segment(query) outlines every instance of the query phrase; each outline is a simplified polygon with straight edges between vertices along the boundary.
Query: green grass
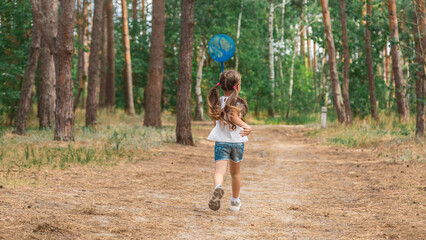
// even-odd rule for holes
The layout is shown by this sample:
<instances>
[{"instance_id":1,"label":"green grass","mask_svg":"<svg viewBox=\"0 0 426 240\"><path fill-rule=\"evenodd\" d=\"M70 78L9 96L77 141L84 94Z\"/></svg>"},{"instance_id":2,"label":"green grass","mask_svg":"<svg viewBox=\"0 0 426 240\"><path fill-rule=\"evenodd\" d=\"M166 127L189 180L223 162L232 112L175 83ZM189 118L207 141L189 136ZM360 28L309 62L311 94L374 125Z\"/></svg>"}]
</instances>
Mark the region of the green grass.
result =
<instances>
[{"instance_id":1,"label":"green grass","mask_svg":"<svg viewBox=\"0 0 426 240\"><path fill-rule=\"evenodd\" d=\"M415 136L415 116L411 116L410 120L406 122L399 121L397 115L381 113L380 116L380 122L376 122L370 118L362 119L355 119L352 125L348 126L339 124L336 122L330 123L326 129L321 129L318 125L307 133L308 136L316 138L323 144L342 146L354 148L369 148L374 150L377 154L376 158L389 163L426 163L426 138L419 138Z\"/></svg>"},{"instance_id":2,"label":"green grass","mask_svg":"<svg viewBox=\"0 0 426 240\"><path fill-rule=\"evenodd\" d=\"M84 115L81 110L76 112L76 123L74 129L74 141L68 142L61 142L53 141L53 129L38 129L31 120L25 136L19 136L12 133L12 128L0 128L0 170L7 171L23 171L26 169L39 169L45 166L48 167L65 169L69 167L73 164L84 165L113 165L120 161L136 161L144 158L144 154L149 156L148 151L153 148L157 148L175 142L175 137L174 128L169 126L159 128L143 127L141 123L142 119L141 116L128 116L122 111L118 110L114 113L100 111L98 119L99 124L93 128L88 128L83 125L84 119Z\"/></svg>"},{"instance_id":3,"label":"green grass","mask_svg":"<svg viewBox=\"0 0 426 240\"><path fill-rule=\"evenodd\" d=\"M326 140L327 143L352 147L368 147L376 145L385 141L389 141L409 139L413 139L415 136L415 119L413 116L408 122L402 122L392 115L385 116L383 113L380 117L381 121L378 123L369 118L363 119L355 119L351 126L342 125L335 122L331 123L326 129L321 129L317 128L308 133L309 136L314 136Z\"/></svg>"},{"instance_id":4,"label":"green grass","mask_svg":"<svg viewBox=\"0 0 426 240\"><path fill-rule=\"evenodd\" d=\"M267 115L255 116L251 114L249 114L247 118L248 122L254 125L303 125L315 123L319 123L321 118L320 113L291 113L288 118L284 116L277 116L272 118L268 118ZM336 118L334 113L330 113L328 116L328 121L334 121Z\"/></svg>"}]
</instances>

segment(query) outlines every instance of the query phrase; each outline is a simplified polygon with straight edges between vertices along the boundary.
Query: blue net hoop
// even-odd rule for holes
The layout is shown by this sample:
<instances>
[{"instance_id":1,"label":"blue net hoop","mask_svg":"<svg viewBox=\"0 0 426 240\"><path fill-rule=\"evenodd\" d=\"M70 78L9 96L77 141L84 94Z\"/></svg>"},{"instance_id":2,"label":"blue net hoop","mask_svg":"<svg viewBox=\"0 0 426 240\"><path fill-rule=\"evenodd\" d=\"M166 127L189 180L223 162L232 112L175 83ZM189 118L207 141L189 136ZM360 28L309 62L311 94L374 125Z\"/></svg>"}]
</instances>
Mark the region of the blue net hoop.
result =
<instances>
[{"instance_id":1,"label":"blue net hoop","mask_svg":"<svg viewBox=\"0 0 426 240\"><path fill-rule=\"evenodd\" d=\"M235 44L231 37L230 36L224 34L220 34L215 36L209 41L208 48L210 56L217 62L221 62L222 63L230 59L234 55L235 51Z\"/></svg>"}]
</instances>

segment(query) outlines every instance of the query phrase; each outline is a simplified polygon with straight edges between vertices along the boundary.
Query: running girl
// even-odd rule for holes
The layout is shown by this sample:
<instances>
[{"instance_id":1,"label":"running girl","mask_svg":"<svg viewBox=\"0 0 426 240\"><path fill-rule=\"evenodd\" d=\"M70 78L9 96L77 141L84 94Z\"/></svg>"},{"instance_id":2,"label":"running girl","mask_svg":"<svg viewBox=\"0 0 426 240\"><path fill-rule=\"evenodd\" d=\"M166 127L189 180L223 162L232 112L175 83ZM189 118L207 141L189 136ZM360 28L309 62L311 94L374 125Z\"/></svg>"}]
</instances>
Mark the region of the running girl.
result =
<instances>
[{"instance_id":1,"label":"running girl","mask_svg":"<svg viewBox=\"0 0 426 240\"><path fill-rule=\"evenodd\" d=\"M210 117L215 121L215 126L211 132L207 139L216 142L214 151L215 153L215 165L214 182L215 188L209 203L209 208L216 211L220 208L220 199L224 196L224 191L222 185L228 162L230 163L230 171L232 179L232 194L230 211L239 211L241 206L241 200L239 196L241 184L240 169L242 159L243 161L244 142L248 141L247 135L251 133L251 127L246 123L244 118L247 113L248 107L247 102L238 96L241 89L241 76L236 70L227 70L221 74L219 83L211 89L208 95L209 113ZM223 91L225 96L220 96L218 90L219 86Z\"/></svg>"}]
</instances>

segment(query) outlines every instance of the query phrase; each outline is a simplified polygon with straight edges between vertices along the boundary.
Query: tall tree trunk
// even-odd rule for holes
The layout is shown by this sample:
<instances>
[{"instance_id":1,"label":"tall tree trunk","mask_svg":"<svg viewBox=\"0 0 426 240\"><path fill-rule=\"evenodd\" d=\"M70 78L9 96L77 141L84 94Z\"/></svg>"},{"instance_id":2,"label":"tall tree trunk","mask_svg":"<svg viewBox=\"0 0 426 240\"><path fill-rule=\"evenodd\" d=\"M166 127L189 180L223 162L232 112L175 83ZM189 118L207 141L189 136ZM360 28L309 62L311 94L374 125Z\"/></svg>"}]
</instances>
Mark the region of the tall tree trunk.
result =
<instances>
[{"instance_id":1,"label":"tall tree trunk","mask_svg":"<svg viewBox=\"0 0 426 240\"><path fill-rule=\"evenodd\" d=\"M73 126L74 122L73 105L73 91L72 68L72 60L74 51L73 40L73 35L75 19L74 10L75 12L75 0L61 0L58 32L57 36L55 58L56 84L56 100L55 123L55 129L54 140L67 141L73 140Z\"/></svg>"},{"instance_id":2,"label":"tall tree trunk","mask_svg":"<svg viewBox=\"0 0 426 240\"><path fill-rule=\"evenodd\" d=\"M416 50L416 58L415 60L418 66L416 68L416 96L417 100L416 111L417 112L416 119L416 136L425 136L426 106L425 102L426 98L426 19L425 0L416 0L415 2L416 8L414 12L414 16L415 28L416 32L414 34L416 41L415 52Z\"/></svg>"},{"instance_id":3,"label":"tall tree trunk","mask_svg":"<svg viewBox=\"0 0 426 240\"><path fill-rule=\"evenodd\" d=\"M315 101L318 102L318 98L317 91L319 89L318 86L316 72L317 72L316 65L317 58L316 53L316 42L314 41L312 41L313 45L313 57L312 64L311 68L313 73L314 93L315 97Z\"/></svg>"},{"instance_id":4,"label":"tall tree trunk","mask_svg":"<svg viewBox=\"0 0 426 240\"><path fill-rule=\"evenodd\" d=\"M403 61L406 69L406 74L405 79L407 79L407 82L408 80L409 78L410 80L410 70L409 61L411 60L405 59L405 61ZM410 83L408 82L407 83L407 88L410 88Z\"/></svg>"},{"instance_id":5,"label":"tall tree trunk","mask_svg":"<svg viewBox=\"0 0 426 240\"><path fill-rule=\"evenodd\" d=\"M294 66L296 54L300 43L300 38L296 37L294 38L293 39L293 50L291 67L290 72L289 94L289 102L287 111L286 116L286 118L288 118L291 110L292 108L292 94L293 90L294 70ZM298 26L301 26L303 18L304 8L305 5L303 5L301 13L298 24ZM295 36L299 36L301 29L302 28L299 28Z\"/></svg>"},{"instance_id":6,"label":"tall tree trunk","mask_svg":"<svg viewBox=\"0 0 426 240\"><path fill-rule=\"evenodd\" d=\"M392 85L391 81L392 83L391 79L390 74L391 76L390 69L390 57L388 47L388 41L386 41L385 51L386 55L385 54L386 59L385 64L386 80L389 87L390 86Z\"/></svg>"},{"instance_id":7,"label":"tall tree trunk","mask_svg":"<svg viewBox=\"0 0 426 240\"><path fill-rule=\"evenodd\" d=\"M123 48L125 60L124 76L126 103L126 112L130 115L134 115L135 113L133 97L133 88L131 59L130 48L129 32L128 21L127 4L127 0L121 0L122 8L122 20L123 26L122 30L123 38Z\"/></svg>"},{"instance_id":8,"label":"tall tree trunk","mask_svg":"<svg viewBox=\"0 0 426 240\"><path fill-rule=\"evenodd\" d=\"M285 14L285 6L287 3L283 0L282 3L282 8L281 25L281 39L280 37L281 48L283 48L284 44L284 32L285 28L284 24Z\"/></svg>"},{"instance_id":9,"label":"tall tree trunk","mask_svg":"<svg viewBox=\"0 0 426 240\"><path fill-rule=\"evenodd\" d=\"M88 27L91 26L92 28L93 24L92 11L92 6L91 1L94 1L92 0L83 0L83 6L86 12L83 14L85 14L84 19L84 32L83 45L85 48L89 48L90 44L90 34L92 30ZM85 97L87 94L88 77L89 61L89 52L83 51L84 61L84 71L83 75L84 77L83 86L82 91L83 89L81 100L81 107L84 108L85 106Z\"/></svg>"},{"instance_id":10,"label":"tall tree trunk","mask_svg":"<svg viewBox=\"0 0 426 240\"><path fill-rule=\"evenodd\" d=\"M137 0L132 0L132 22L137 22Z\"/></svg>"},{"instance_id":11,"label":"tall tree trunk","mask_svg":"<svg viewBox=\"0 0 426 240\"><path fill-rule=\"evenodd\" d=\"M275 98L274 94L275 90L275 80L274 59L274 52L273 45L274 41L273 36L273 27L274 9L274 5L273 0L270 0L269 22L269 26L268 31L269 35L268 39L269 43L269 70L270 92L270 101L268 107L268 116L270 117L274 117L275 113L274 98Z\"/></svg>"},{"instance_id":12,"label":"tall tree trunk","mask_svg":"<svg viewBox=\"0 0 426 240\"><path fill-rule=\"evenodd\" d=\"M307 65L307 66L310 70L311 66L311 62L310 47L309 30L309 27L307 27L305 28L306 34L306 45L307 49L306 54L307 55L305 63L306 61ZM305 65L306 67L306 64Z\"/></svg>"},{"instance_id":13,"label":"tall tree trunk","mask_svg":"<svg viewBox=\"0 0 426 240\"><path fill-rule=\"evenodd\" d=\"M326 57L326 53L324 53L321 63L321 73L320 77L319 98L319 106L321 109L321 104L323 94L325 102L324 105L327 106L328 104L328 85L326 79L325 69ZM323 89L327 89L326 91Z\"/></svg>"},{"instance_id":14,"label":"tall tree trunk","mask_svg":"<svg viewBox=\"0 0 426 240\"><path fill-rule=\"evenodd\" d=\"M324 24L326 36L329 61L330 75L332 87L334 98L334 103L336 110L338 118L339 123L345 122L346 117L345 110L342 98L341 92L336 65L335 47L332 33L330 15L328 9L328 0L321 0L322 12L324 20Z\"/></svg>"},{"instance_id":15,"label":"tall tree trunk","mask_svg":"<svg viewBox=\"0 0 426 240\"><path fill-rule=\"evenodd\" d=\"M45 42L42 40L40 56L39 73L40 71L40 79L38 87L39 89L39 102L38 106L39 126L41 128L54 127L55 100L55 86L54 88L55 80L55 67L54 63L53 56L50 51Z\"/></svg>"},{"instance_id":16,"label":"tall tree trunk","mask_svg":"<svg viewBox=\"0 0 426 240\"><path fill-rule=\"evenodd\" d=\"M137 34L138 35L135 29L137 26L138 19L137 16L137 0L132 0L132 32L131 37L132 43L135 42L136 38Z\"/></svg>"},{"instance_id":17,"label":"tall tree trunk","mask_svg":"<svg viewBox=\"0 0 426 240\"><path fill-rule=\"evenodd\" d=\"M312 72L312 77L314 81L314 88L315 102L318 102L318 97L317 92L318 88L317 77L317 71L315 63L316 59L316 54L317 50L315 44L316 44L314 40L312 40L312 53L313 55L311 68Z\"/></svg>"},{"instance_id":18,"label":"tall tree trunk","mask_svg":"<svg viewBox=\"0 0 426 240\"><path fill-rule=\"evenodd\" d=\"M195 120L202 121L203 121L203 114L204 116L203 108L203 104L201 88L202 77L204 61L206 50L206 43L204 39L201 40L201 41L199 53L198 58L198 65L196 81L195 89L196 99Z\"/></svg>"},{"instance_id":19,"label":"tall tree trunk","mask_svg":"<svg viewBox=\"0 0 426 240\"><path fill-rule=\"evenodd\" d=\"M351 124L352 120L352 112L349 97L349 72L350 56L348 42L347 34L346 13L345 0L340 0L340 10L342 29L342 40L344 52L344 68L343 87L342 85L343 91L343 99L345 107L346 118L346 122L347 124Z\"/></svg>"},{"instance_id":20,"label":"tall tree trunk","mask_svg":"<svg viewBox=\"0 0 426 240\"><path fill-rule=\"evenodd\" d=\"M56 98L55 91L55 78L54 49L54 42L56 38L58 25L58 3L56 0L50 1L42 0L43 24L43 33L41 39L41 48L39 69L40 73L39 92L39 124L40 128L53 127L55 119L55 102Z\"/></svg>"},{"instance_id":21,"label":"tall tree trunk","mask_svg":"<svg viewBox=\"0 0 426 240\"><path fill-rule=\"evenodd\" d=\"M279 52L278 56L280 73L281 85L281 96L283 97L285 96L284 85L284 76L283 71L282 56L284 52L285 47L284 44L284 30L285 8L285 4L286 6L285 0L283 0L282 3L282 7L281 26L281 34L280 43Z\"/></svg>"},{"instance_id":22,"label":"tall tree trunk","mask_svg":"<svg viewBox=\"0 0 426 240\"><path fill-rule=\"evenodd\" d=\"M317 44L313 39L313 61L312 68L315 70L313 70L314 72L317 71L317 60L318 62L317 57Z\"/></svg>"},{"instance_id":23,"label":"tall tree trunk","mask_svg":"<svg viewBox=\"0 0 426 240\"><path fill-rule=\"evenodd\" d=\"M101 45L101 54L100 73L101 71L100 80L99 102L99 107L103 108L104 106L105 108L106 98L106 86L107 68L108 54L107 56L108 48L107 34L108 28L107 23L106 2L105 0L104 3L102 18L102 24Z\"/></svg>"},{"instance_id":24,"label":"tall tree trunk","mask_svg":"<svg viewBox=\"0 0 426 240\"><path fill-rule=\"evenodd\" d=\"M305 29L303 25L302 24L299 26L300 28L299 34L300 38L300 42L299 40L300 46L299 45L300 49L300 54L302 57L302 59L305 59L305 51L304 40L305 36L304 33L304 29Z\"/></svg>"},{"instance_id":25,"label":"tall tree trunk","mask_svg":"<svg viewBox=\"0 0 426 240\"><path fill-rule=\"evenodd\" d=\"M31 40L30 50L28 58L26 70L21 88L19 104L15 122L14 133L21 135L25 135L26 131L26 122L28 114L31 104L32 87L34 83L37 67L40 50L41 35L40 24L41 4L40 0L31 0L33 17L33 24Z\"/></svg>"},{"instance_id":26,"label":"tall tree trunk","mask_svg":"<svg viewBox=\"0 0 426 240\"><path fill-rule=\"evenodd\" d=\"M382 78L384 83L388 86L387 80L386 63L386 46L387 48L386 44L382 51L382 69L383 67L382 74Z\"/></svg>"},{"instance_id":27,"label":"tall tree trunk","mask_svg":"<svg viewBox=\"0 0 426 240\"><path fill-rule=\"evenodd\" d=\"M92 126L97 124L97 109L98 105L97 96L97 90L99 79L99 56L101 41L101 35L103 23L102 22L103 16L104 0L95 0L93 20L92 34L91 41L91 49L89 67L88 92L87 96L86 109L86 126Z\"/></svg>"},{"instance_id":28,"label":"tall tree trunk","mask_svg":"<svg viewBox=\"0 0 426 240\"><path fill-rule=\"evenodd\" d=\"M385 53L385 68L384 70L386 74L386 82L388 87L388 91L386 93L386 108L388 109L392 108L390 107L392 102L391 100L392 90L391 86L393 86L393 76L392 71L390 68L390 58L388 46L388 40L386 40Z\"/></svg>"},{"instance_id":29,"label":"tall tree trunk","mask_svg":"<svg viewBox=\"0 0 426 240\"><path fill-rule=\"evenodd\" d=\"M179 72L177 96L177 116L176 137L177 143L185 145L194 145L191 129L191 116L190 99L192 75L192 57L194 25L194 6L195 0L182 0L181 19L181 33L179 57Z\"/></svg>"},{"instance_id":30,"label":"tall tree trunk","mask_svg":"<svg viewBox=\"0 0 426 240\"><path fill-rule=\"evenodd\" d=\"M143 26L146 26L146 7L145 2L146 4L145 0L142 0L142 10L141 8L142 14L142 23L143 35L145 35L146 31L146 27Z\"/></svg>"},{"instance_id":31,"label":"tall tree trunk","mask_svg":"<svg viewBox=\"0 0 426 240\"><path fill-rule=\"evenodd\" d=\"M379 121L379 118L377 112L377 108L375 88L375 80L374 75L373 64L371 44L371 33L369 29L369 25L371 24L372 8L372 6L369 0L365 0L366 8L366 13L365 18L366 16L365 27L365 45L366 57L367 71L369 83L369 89L370 105L371 115L374 120Z\"/></svg>"},{"instance_id":32,"label":"tall tree trunk","mask_svg":"<svg viewBox=\"0 0 426 240\"><path fill-rule=\"evenodd\" d=\"M294 70L294 65L297 49L300 40L296 36L294 39L294 46L293 50L291 67L290 71L290 75L289 92L289 100L288 109L286 114L286 118L288 118L292 107L292 96L293 88ZM300 21L299 22L300 24Z\"/></svg>"},{"instance_id":33,"label":"tall tree trunk","mask_svg":"<svg viewBox=\"0 0 426 240\"><path fill-rule=\"evenodd\" d=\"M394 73L395 81L395 92L397 104L398 112L402 120L409 120L409 114L408 103L406 99L405 92L406 92L402 72L401 57L401 53L399 43L398 22L396 12L396 5L395 0L388 0L389 25L391 32L391 44L392 64L392 68Z\"/></svg>"},{"instance_id":34,"label":"tall tree trunk","mask_svg":"<svg viewBox=\"0 0 426 240\"><path fill-rule=\"evenodd\" d=\"M277 52L276 56L278 60L278 64L274 63L274 64L276 67L275 71L276 70L278 70L278 73L274 72L276 73L273 75L277 75L281 70L280 57L279 46L278 48L278 54ZM281 78L279 81L277 76L274 82L274 87L275 91L274 96L281 95L277 93L280 89L280 87L279 85L281 81ZM279 33L278 23L276 21L275 26L275 32L278 33ZM280 34L277 34L277 38L279 38L278 35ZM277 111L277 109L274 110ZM273 55L275 56L275 54ZM275 57L274 58L275 61ZM281 74L280 76L281 77Z\"/></svg>"},{"instance_id":35,"label":"tall tree trunk","mask_svg":"<svg viewBox=\"0 0 426 240\"><path fill-rule=\"evenodd\" d=\"M112 0L106 0L107 23L107 27L108 31L107 30L108 51L107 49L108 72L106 80L106 100L105 105L110 109L115 109L115 45L114 32L113 11L113 7Z\"/></svg>"},{"instance_id":36,"label":"tall tree trunk","mask_svg":"<svg viewBox=\"0 0 426 240\"><path fill-rule=\"evenodd\" d=\"M145 110L144 125L146 126L161 127L161 101L163 85L164 62L165 28L165 0L158 0L153 2L153 18L152 27L151 44L149 68L148 81L145 93Z\"/></svg>"},{"instance_id":37,"label":"tall tree trunk","mask_svg":"<svg viewBox=\"0 0 426 240\"><path fill-rule=\"evenodd\" d=\"M84 40L84 44L83 45L90 49L91 40L90 37L92 31L93 25L93 8L92 4L94 0L87 0L88 8L87 24L87 28ZM84 108L86 107L86 101L88 84L89 60L90 55L88 51L84 53L85 63L84 67L85 75L85 79L83 87L83 91L81 97L81 107Z\"/></svg>"},{"instance_id":38,"label":"tall tree trunk","mask_svg":"<svg viewBox=\"0 0 426 240\"><path fill-rule=\"evenodd\" d=\"M307 30L308 26L303 26L303 21L300 26L301 27L300 38L300 43L299 41L301 52L302 58L304 62L305 68L307 68L307 55L306 51L308 48L306 42L307 44ZM303 0L303 4L302 6L303 10L307 5L307 0ZM304 9L302 12L302 20L305 18L304 13L305 15Z\"/></svg>"},{"instance_id":39,"label":"tall tree trunk","mask_svg":"<svg viewBox=\"0 0 426 240\"><path fill-rule=\"evenodd\" d=\"M77 24L78 40L80 45L80 49L78 51L77 77L79 84L77 93L74 99L74 107L73 105L74 111L78 106L81 99L81 95L85 87L86 82L88 73L88 53L84 50L88 45L88 33L89 17L88 12L89 4L88 0L83 0L83 5L81 9L81 0L79 0L77 5L79 9L78 16Z\"/></svg>"},{"instance_id":40,"label":"tall tree trunk","mask_svg":"<svg viewBox=\"0 0 426 240\"><path fill-rule=\"evenodd\" d=\"M146 11L145 4L145 0L142 0L142 10L141 8L142 14L142 20L144 23L146 16Z\"/></svg>"},{"instance_id":41,"label":"tall tree trunk","mask_svg":"<svg viewBox=\"0 0 426 240\"><path fill-rule=\"evenodd\" d=\"M236 38L237 44L237 48L235 54L236 63L235 64L235 70L238 71L239 63L239 56L238 49L239 45L240 31L242 15L243 7L243 0L240 0L240 10L237 25L237 34ZM197 76L198 78L198 73ZM198 79L197 80L198 82ZM196 117L197 119L197 116Z\"/></svg>"}]
</instances>

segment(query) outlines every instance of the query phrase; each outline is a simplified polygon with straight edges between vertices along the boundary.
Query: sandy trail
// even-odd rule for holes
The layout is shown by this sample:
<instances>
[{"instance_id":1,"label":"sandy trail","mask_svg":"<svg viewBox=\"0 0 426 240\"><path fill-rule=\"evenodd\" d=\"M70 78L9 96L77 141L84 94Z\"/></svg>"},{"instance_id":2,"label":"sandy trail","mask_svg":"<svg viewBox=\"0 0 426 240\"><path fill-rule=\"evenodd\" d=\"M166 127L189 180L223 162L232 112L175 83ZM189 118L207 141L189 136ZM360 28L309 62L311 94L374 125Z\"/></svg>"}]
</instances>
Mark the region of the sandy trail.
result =
<instances>
[{"instance_id":1,"label":"sandy trail","mask_svg":"<svg viewBox=\"0 0 426 240\"><path fill-rule=\"evenodd\" d=\"M390 164L376 159L372 151L322 146L304 136L306 128L290 126L256 126L246 147L242 170L243 182L241 196L243 203L242 210L236 214L228 210L231 191L229 174L225 180L225 194L220 211L214 212L206 206L212 190L213 158L213 143L204 140L210 128L204 125L194 125L194 135L201 140L196 147L172 145L153 150L150 157L142 156L137 163L122 163L118 166L101 168L73 167L69 170L59 170L46 172L35 187L0 188L0 239L424 239L426 235L425 207L426 193L426 164Z\"/></svg>"}]
</instances>

